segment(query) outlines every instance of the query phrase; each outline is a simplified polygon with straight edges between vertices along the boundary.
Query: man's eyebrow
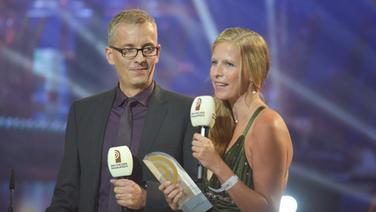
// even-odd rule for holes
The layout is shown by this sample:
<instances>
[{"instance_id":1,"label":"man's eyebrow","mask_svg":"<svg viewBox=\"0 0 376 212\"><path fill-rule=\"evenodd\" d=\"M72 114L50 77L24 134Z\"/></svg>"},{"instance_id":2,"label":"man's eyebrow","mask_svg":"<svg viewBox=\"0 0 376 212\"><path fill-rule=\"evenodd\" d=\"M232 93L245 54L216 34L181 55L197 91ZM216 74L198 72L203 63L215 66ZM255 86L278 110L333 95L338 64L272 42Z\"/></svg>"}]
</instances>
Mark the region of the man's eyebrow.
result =
<instances>
[{"instance_id":1,"label":"man's eyebrow","mask_svg":"<svg viewBox=\"0 0 376 212\"><path fill-rule=\"evenodd\" d=\"M135 48L137 47L133 44L124 44L120 46L123 48ZM144 43L141 47L142 48L146 46L155 46L155 44L151 42L146 42L148 43Z\"/></svg>"},{"instance_id":2,"label":"man's eyebrow","mask_svg":"<svg viewBox=\"0 0 376 212\"><path fill-rule=\"evenodd\" d=\"M123 45L122 46L122 47L131 48L135 47L135 45L133 44L125 44Z\"/></svg>"},{"instance_id":3,"label":"man's eyebrow","mask_svg":"<svg viewBox=\"0 0 376 212\"><path fill-rule=\"evenodd\" d=\"M142 47L149 46L155 46L155 44L150 42L143 44Z\"/></svg>"}]
</instances>

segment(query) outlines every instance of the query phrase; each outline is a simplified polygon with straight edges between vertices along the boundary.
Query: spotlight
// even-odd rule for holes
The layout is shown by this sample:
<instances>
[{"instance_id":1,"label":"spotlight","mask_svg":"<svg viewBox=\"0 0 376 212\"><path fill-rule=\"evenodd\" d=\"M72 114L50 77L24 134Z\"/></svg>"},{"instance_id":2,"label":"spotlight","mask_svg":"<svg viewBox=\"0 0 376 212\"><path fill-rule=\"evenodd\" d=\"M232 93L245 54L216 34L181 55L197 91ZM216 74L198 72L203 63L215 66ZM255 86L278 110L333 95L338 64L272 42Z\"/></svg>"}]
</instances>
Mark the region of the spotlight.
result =
<instances>
[{"instance_id":1,"label":"spotlight","mask_svg":"<svg viewBox=\"0 0 376 212\"><path fill-rule=\"evenodd\" d=\"M283 197L282 195L280 206L279 212L296 212L298 206L297 203L296 199L293 197L292 196L284 195Z\"/></svg>"}]
</instances>

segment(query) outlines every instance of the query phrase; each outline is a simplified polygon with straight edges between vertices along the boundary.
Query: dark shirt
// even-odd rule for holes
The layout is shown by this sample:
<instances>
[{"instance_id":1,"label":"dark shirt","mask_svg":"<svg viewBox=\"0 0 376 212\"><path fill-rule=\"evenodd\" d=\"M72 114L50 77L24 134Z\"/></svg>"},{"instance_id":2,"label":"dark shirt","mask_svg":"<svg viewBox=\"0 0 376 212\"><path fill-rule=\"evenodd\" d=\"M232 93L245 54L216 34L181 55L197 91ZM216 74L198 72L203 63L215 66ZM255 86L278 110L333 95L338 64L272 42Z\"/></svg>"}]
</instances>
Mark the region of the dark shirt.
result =
<instances>
[{"instance_id":1,"label":"dark shirt","mask_svg":"<svg viewBox=\"0 0 376 212\"><path fill-rule=\"evenodd\" d=\"M98 204L98 212L106 212L108 207L109 195L111 187L110 182L111 176L108 169L107 164L107 155L109 147L125 145L119 138L118 140L118 133L120 118L123 112L126 112L126 108L124 107L124 103L128 101L128 97L121 91L118 85L116 92L116 96L112 106L110 114L106 125L104 141L102 149L102 159L100 187L99 191ZM153 92L155 83L153 82L150 86L132 98L138 102L132 108L132 133L131 144L129 147L133 155L137 155L142 132L144 125L144 123L148 109L148 102L149 98Z\"/></svg>"}]
</instances>

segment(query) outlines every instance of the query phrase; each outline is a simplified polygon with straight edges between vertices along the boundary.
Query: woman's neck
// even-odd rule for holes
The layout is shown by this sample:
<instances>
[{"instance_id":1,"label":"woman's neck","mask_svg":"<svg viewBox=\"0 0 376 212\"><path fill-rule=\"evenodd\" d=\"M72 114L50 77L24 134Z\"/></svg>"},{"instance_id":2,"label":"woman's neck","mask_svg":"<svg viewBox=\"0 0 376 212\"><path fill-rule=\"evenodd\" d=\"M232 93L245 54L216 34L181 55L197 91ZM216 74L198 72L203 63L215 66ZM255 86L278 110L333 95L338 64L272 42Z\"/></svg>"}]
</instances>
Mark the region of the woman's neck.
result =
<instances>
[{"instance_id":1,"label":"woman's neck","mask_svg":"<svg viewBox=\"0 0 376 212\"><path fill-rule=\"evenodd\" d=\"M257 107L264 104L264 103L259 96L259 93L254 94L250 93L246 93L241 96L232 104L231 105L235 123L242 123L247 122L252 113L256 110Z\"/></svg>"}]
</instances>

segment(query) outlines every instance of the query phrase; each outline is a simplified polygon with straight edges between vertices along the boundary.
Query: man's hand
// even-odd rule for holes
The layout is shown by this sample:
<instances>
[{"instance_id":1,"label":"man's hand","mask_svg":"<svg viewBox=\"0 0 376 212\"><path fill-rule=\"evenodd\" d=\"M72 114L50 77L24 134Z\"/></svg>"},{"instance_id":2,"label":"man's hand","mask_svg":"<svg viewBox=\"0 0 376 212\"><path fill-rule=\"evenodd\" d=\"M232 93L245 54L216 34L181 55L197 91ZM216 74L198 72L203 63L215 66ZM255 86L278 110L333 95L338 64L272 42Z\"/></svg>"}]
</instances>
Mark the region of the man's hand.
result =
<instances>
[{"instance_id":1,"label":"man's hand","mask_svg":"<svg viewBox=\"0 0 376 212\"><path fill-rule=\"evenodd\" d=\"M120 206L125 207L132 209L140 209L145 207L146 202L146 198L147 192L136 183L134 181L127 179L111 179L110 181L113 185L114 187L115 197L117 201L117 202Z\"/></svg>"}]
</instances>

